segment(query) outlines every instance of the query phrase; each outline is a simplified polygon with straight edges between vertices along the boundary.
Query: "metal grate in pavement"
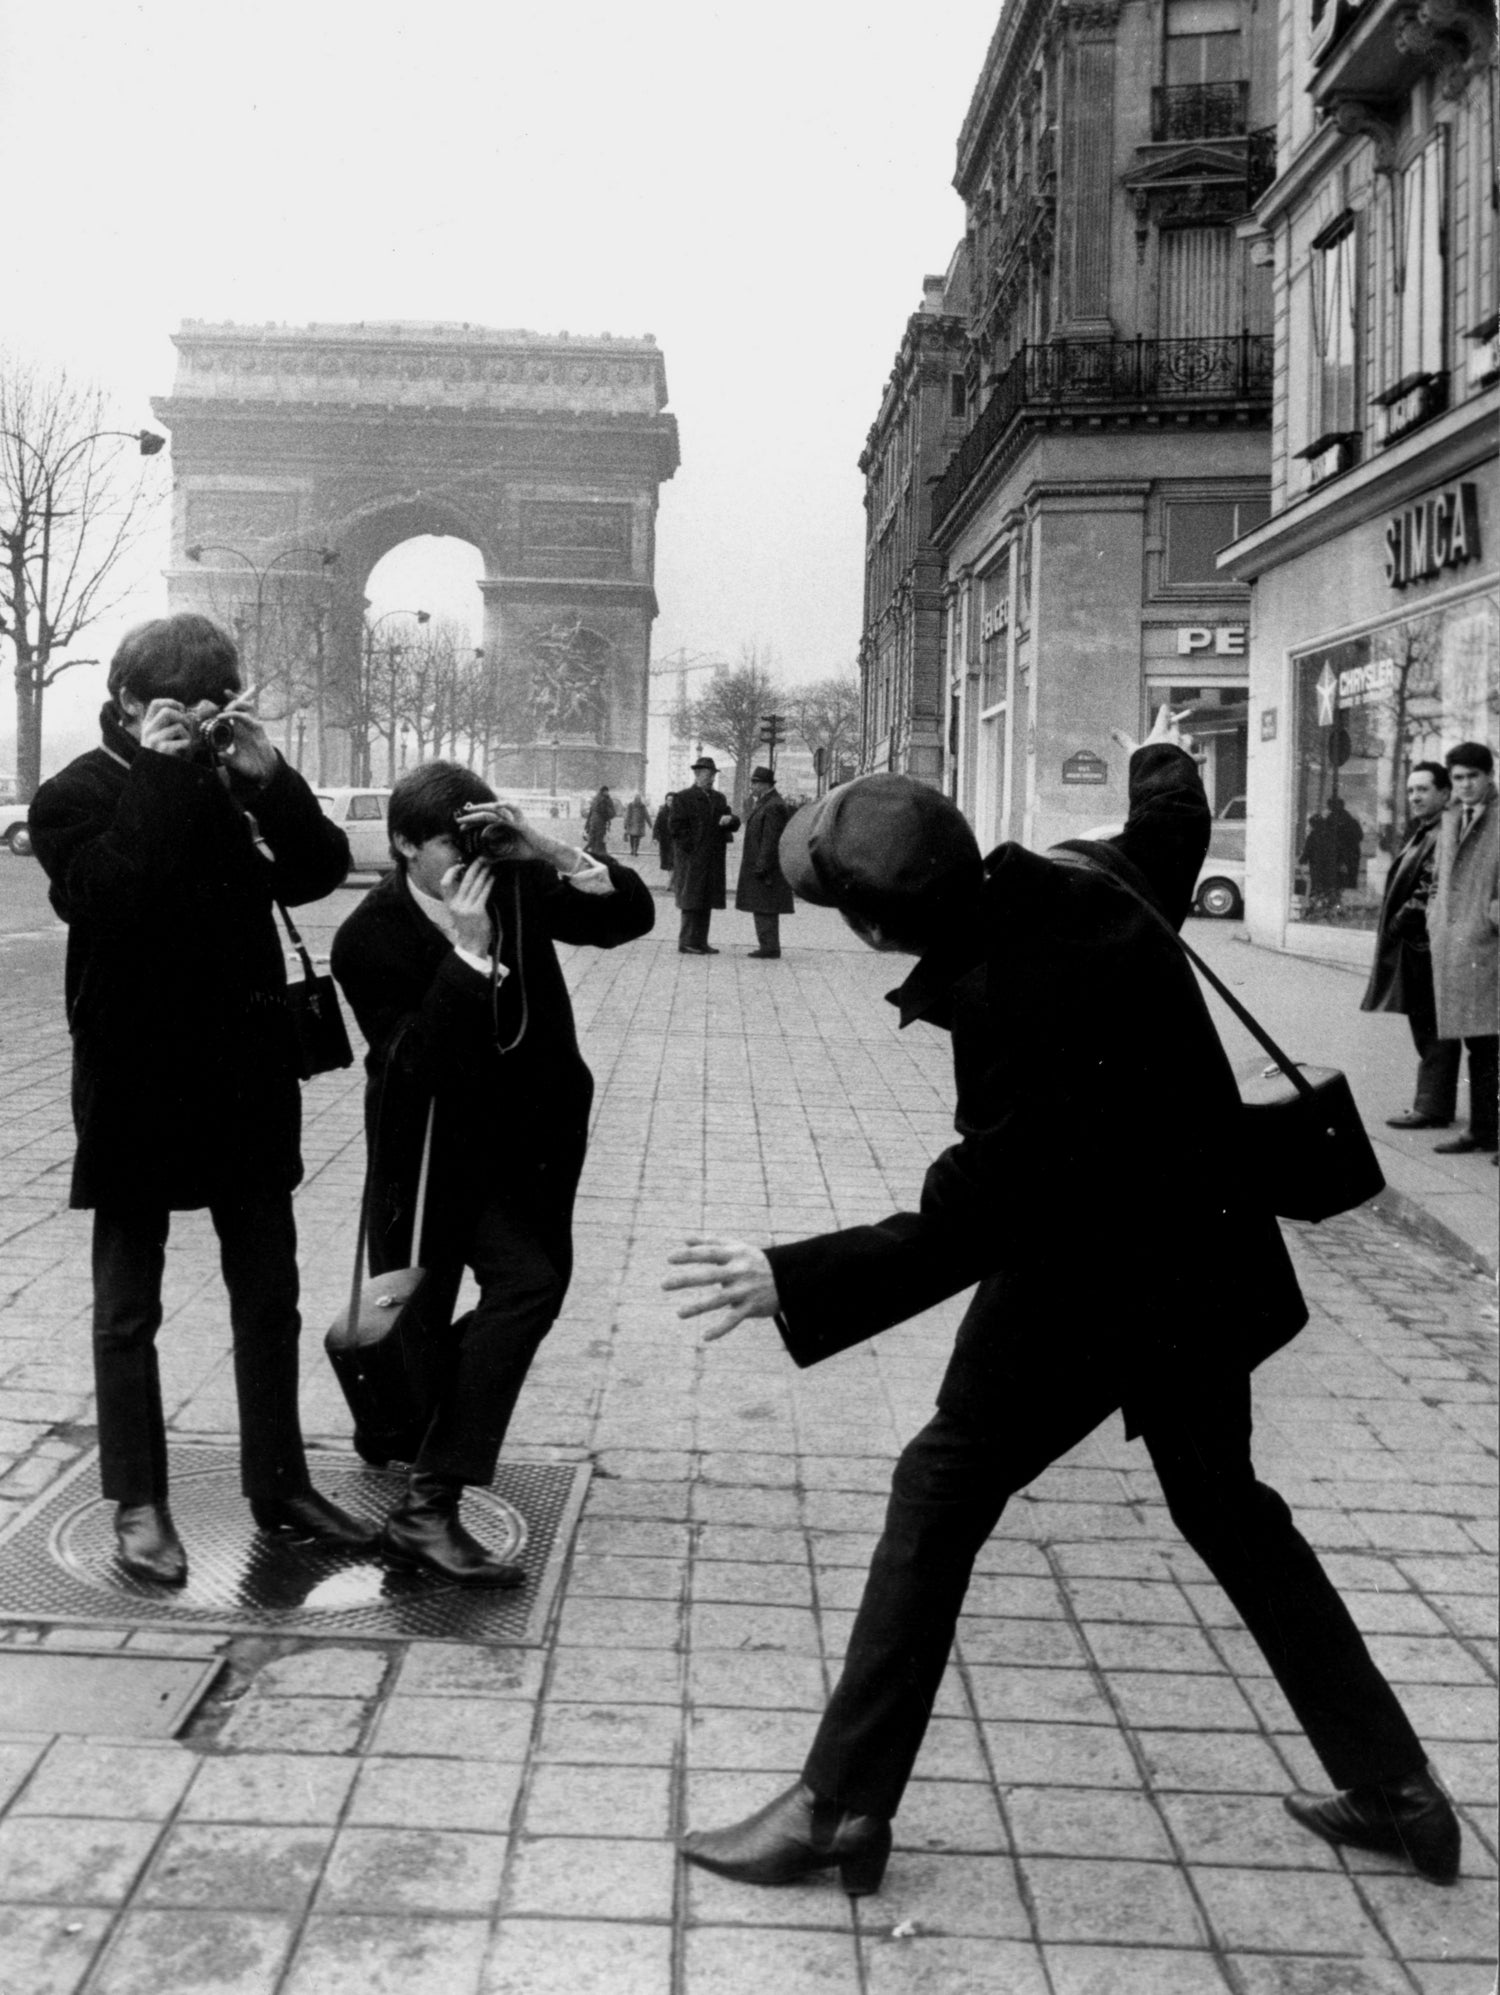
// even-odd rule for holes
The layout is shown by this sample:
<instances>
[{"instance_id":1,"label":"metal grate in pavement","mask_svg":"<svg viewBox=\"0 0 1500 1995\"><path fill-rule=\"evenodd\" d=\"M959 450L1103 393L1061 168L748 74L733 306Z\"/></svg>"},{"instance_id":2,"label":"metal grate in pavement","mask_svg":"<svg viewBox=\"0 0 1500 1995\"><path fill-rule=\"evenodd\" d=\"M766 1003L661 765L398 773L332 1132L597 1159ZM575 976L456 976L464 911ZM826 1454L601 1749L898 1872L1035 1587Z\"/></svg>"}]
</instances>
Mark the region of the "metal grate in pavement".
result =
<instances>
[{"instance_id":1,"label":"metal grate in pavement","mask_svg":"<svg viewBox=\"0 0 1500 1995\"><path fill-rule=\"evenodd\" d=\"M425 1574L386 1568L379 1560L291 1546L256 1531L239 1487L238 1450L231 1445L173 1443L171 1509L189 1557L189 1582L182 1590L159 1589L125 1574L114 1560L113 1505L98 1495L96 1450L90 1452L15 1521L0 1542L0 1622L40 1621L281 1635L443 1640L540 1646L590 1475L589 1464L503 1463L490 1489L467 1491L462 1512L468 1529L497 1555L527 1567L526 1585L510 1591L464 1589ZM378 1522L404 1490L404 1476L310 1450L309 1463L316 1487L351 1512Z\"/></svg>"}]
</instances>

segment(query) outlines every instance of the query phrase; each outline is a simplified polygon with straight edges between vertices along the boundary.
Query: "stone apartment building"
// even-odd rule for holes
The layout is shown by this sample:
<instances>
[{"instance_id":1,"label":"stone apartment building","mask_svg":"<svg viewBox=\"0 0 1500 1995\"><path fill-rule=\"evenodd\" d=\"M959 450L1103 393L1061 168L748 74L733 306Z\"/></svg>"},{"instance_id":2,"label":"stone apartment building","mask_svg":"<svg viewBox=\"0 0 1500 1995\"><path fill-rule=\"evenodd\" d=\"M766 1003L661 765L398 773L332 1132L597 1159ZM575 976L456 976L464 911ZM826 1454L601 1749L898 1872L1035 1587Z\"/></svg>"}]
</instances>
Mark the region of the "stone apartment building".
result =
<instances>
[{"instance_id":1,"label":"stone apartment building","mask_svg":"<svg viewBox=\"0 0 1500 1995\"><path fill-rule=\"evenodd\" d=\"M1195 707L1215 810L1235 820L1245 797L1248 587L1217 568L1217 552L1267 516L1272 376L1271 272L1242 226L1272 169L1276 38L1271 10L1240 0L1013 0L1002 13L958 139L956 184L967 210L966 234L939 295L935 286L909 327L867 453L866 764L935 775L971 817L983 845L1010 836L1041 845L1124 814L1125 768L1109 729L1140 731L1161 699ZM920 664L940 572L941 695L936 730L924 709ZM907 539L882 549L896 441L913 471ZM921 491L921 466L947 454L946 469ZM889 666L909 629L910 676Z\"/></svg>"},{"instance_id":2,"label":"stone apartment building","mask_svg":"<svg viewBox=\"0 0 1500 1995\"><path fill-rule=\"evenodd\" d=\"M1270 517L1223 557L1219 572L1254 585L1250 680L1253 727L1246 913L1255 940L1323 956L1368 959L1383 885L1403 824L1406 769L1465 738L1497 742L1500 726L1500 273L1496 273L1495 138L1500 99L1493 4L1464 0L1281 0L1278 18L1278 176L1258 204L1254 252L1274 259L1276 362ZM1336 799L1362 831L1358 873L1329 885L1315 862L1319 831Z\"/></svg>"}]
</instances>

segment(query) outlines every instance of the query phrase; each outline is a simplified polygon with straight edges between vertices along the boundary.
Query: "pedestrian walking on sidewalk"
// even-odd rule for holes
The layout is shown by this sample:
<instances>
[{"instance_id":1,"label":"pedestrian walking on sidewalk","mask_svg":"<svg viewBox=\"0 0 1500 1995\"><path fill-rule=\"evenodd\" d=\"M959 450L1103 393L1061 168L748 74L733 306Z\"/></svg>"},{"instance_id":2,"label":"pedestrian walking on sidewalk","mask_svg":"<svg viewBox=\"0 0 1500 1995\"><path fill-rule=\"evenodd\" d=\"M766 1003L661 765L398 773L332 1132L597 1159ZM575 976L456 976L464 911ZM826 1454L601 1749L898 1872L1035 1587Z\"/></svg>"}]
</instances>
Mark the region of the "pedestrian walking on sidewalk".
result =
<instances>
[{"instance_id":1,"label":"pedestrian walking on sidewalk","mask_svg":"<svg viewBox=\"0 0 1500 1995\"><path fill-rule=\"evenodd\" d=\"M1468 1052L1470 1115L1468 1131L1433 1146L1440 1154L1500 1153L1500 939L1500 819L1491 749L1480 742L1464 742L1443 757L1452 782L1452 802L1444 813L1438 839L1435 888L1428 911L1438 1032L1447 1040L1462 1041Z\"/></svg>"},{"instance_id":2,"label":"pedestrian walking on sidewalk","mask_svg":"<svg viewBox=\"0 0 1500 1995\"><path fill-rule=\"evenodd\" d=\"M726 849L740 823L723 794L713 786L718 767L712 757L702 756L692 764L693 785L675 794L668 822L673 848L673 880L677 905L681 913L678 953L708 955L719 953L708 942L712 910L726 907Z\"/></svg>"},{"instance_id":3,"label":"pedestrian walking on sidewalk","mask_svg":"<svg viewBox=\"0 0 1500 1995\"><path fill-rule=\"evenodd\" d=\"M745 820L741 862L736 893L736 909L753 913L758 946L749 955L762 959L776 959L781 955L779 917L795 911L794 895L781 870L778 855L779 840L791 813L776 788L774 771L763 765L753 770L750 780L751 804Z\"/></svg>"},{"instance_id":4,"label":"pedestrian walking on sidewalk","mask_svg":"<svg viewBox=\"0 0 1500 1995\"><path fill-rule=\"evenodd\" d=\"M497 801L484 779L460 765L442 760L413 769L391 792L387 821L397 867L341 925L330 961L368 1042L366 1128L370 1149L371 1265L375 1274L414 1264L424 1267L423 1320L443 1338L466 1267L479 1283L479 1304L452 1327L445 1386L427 1427L413 1436L409 1490L384 1527L387 1556L461 1584L504 1587L521 1583L523 1569L495 1559L464 1529L459 1510L464 1487L488 1485L531 1361L563 1305L572 1272L572 1207L585 1156L593 1081L580 1050L555 942L611 948L650 932L655 904L637 873L613 860L592 860ZM428 1108L433 1116L429 1192L421 1241L411 1235ZM487 827L509 829L501 857L474 856L472 840Z\"/></svg>"},{"instance_id":5,"label":"pedestrian walking on sidewalk","mask_svg":"<svg viewBox=\"0 0 1500 1995\"><path fill-rule=\"evenodd\" d=\"M302 1177L300 1065L275 906L317 900L341 884L350 866L348 842L269 741L242 684L234 641L206 617L184 613L146 623L126 635L111 661L101 743L38 789L29 827L57 915L68 924L66 1002L73 1043L73 1110L78 1138L69 1204L93 1211L93 1347L103 1495L114 1502L119 1562L132 1576L169 1587L186 1584L188 1561L170 1511L167 1440L156 1350L171 1213L207 1208L218 1237L229 1310L239 1422L241 1484L258 1528L288 1539L355 1551L374 1549L376 1533L317 1493L310 1482L298 1412L299 1283L292 1192Z\"/></svg>"},{"instance_id":6,"label":"pedestrian walking on sidewalk","mask_svg":"<svg viewBox=\"0 0 1500 1995\"><path fill-rule=\"evenodd\" d=\"M650 827L650 815L642 795L638 791L626 806L623 817L623 828L631 856L638 856L642 840Z\"/></svg>"},{"instance_id":7,"label":"pedestrian walking on sidewalk","mask_svg":"<svg viewBox=\"0 0 1500 1995\"><path fill-rule=\"evenodd\" d=\"M1408 834L1387 877L1377 931L1374 963L1360 1009L1369 1012L1401 1012L1406 1014L1419 1062L1413 1108L1387 1116L1388 1126L1400 1129L1444 1128L1450 1124L1455 1113L1461 1044L1438 1034L1427 918L1434 883L1439 829L1452 786L1446 767L1433 761L1413 764L1406 785L1410 819Z\"/></svg>"},{"instance_id":8,"label":"pedestrian walking on sidewalk","mask_svg":"<svg viewBox=\"0 0 1500 1995\"><path fill-rule=\"evenodd\" d=\"M1142 894L1179 927L1191 902L1211 823L1200 779L1164 708L1143 750L1130 743L1130 815L1119 837L1042 856L1005 843L982 862L966 820L940 793L899 774L860 777L796 816L781 849L782 868L802 896L837 908L869 946L919 958L895 997L904 1023L925 1019L951 1032L960 1140L928 1170L919 1211L764 1252L740 1242L697 1236L675 1254L668 1289L708 1288L684 1315L726 1310L711 1339L751 1317L774 1317L796 1363L813 1365L977 1282L931 1421L904 1450L841 1675L799 1780L741 1823L684 1838L688 1860L739 1881L779 1885L834 1866L851 1896L878 1889L891 1845L891 1826L931 1716L975 1558L1011 1498L1117 1409L1149 1452L1174 1522L1230 1597L1340 1793L1287 1798L1295 1819L1329 1841L1403 1853L1427 1877L1451 1882L1459 1866L1459 1826L1408 1720L1281 1496L1257 1480L1251 1457L1251 1370L1300 1330L1308 1317L1277 1224L1243 1166L1239 1092L1187 958L1135 895Z\"/></svg>"},{"instance_id":9,"label":"pedestrian walking on sidewalk","mask_svg":"<svg viewBox=\"0 0 1500 1995\"><path fill-rule=\"evenodd\" d=\"M670 816L675 794L668 791L655 817L652 833L654 840L658 844L659 862L662 870L670 875L674 868L674 851L670 830Z\"/></svg>"},{"instance_id":10,"label":"pedestrian walking on sidewalk","mask_svg":"<svg viewBox=\"0 0 1500 1995\"><path fill-rule=\"evenodd\" d=\"M593 857L603 857L606 851L609 827L618 812L608 786L602 784L588 805L585 820L585 851Z\"/></svg>"}]
</instances>

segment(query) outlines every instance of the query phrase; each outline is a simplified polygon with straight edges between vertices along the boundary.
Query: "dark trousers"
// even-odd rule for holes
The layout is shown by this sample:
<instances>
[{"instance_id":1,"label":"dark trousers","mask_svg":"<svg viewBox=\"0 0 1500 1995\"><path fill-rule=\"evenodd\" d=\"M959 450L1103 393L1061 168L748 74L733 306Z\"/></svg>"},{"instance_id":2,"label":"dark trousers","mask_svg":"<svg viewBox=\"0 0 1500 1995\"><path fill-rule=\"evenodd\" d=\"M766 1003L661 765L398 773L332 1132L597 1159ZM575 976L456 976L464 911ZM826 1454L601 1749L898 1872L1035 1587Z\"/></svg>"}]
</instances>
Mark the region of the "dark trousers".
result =
<instances>
[{"instance_id":1,"label":"dark trousers","mask_svg":"<svg viewBox=\"0 0 1500 1995\"><path fill-rule=\"evenodd\" d=\"M1449 1122L1454 1118L1461 1057L1461 1042L1438 1037L1430 955L1407 948L1403 952L1403 983L1407 1016L1419 1063L1414 1104L1416 1112L1438 1122Z\"/></svg>"},{"instance_id":2,"label":"dark trousers","mask_svg":"<svg viewBox=\"0 0 1500 1995\"><path fill-rule=\"evenodd\" d=\"M840 1678L806 1763L804 1779L814 1792L854 1813L894 1815L919 1750L946 1663L974 1561L1009 1498L1113 1411L1113 1395L1077 1388L1078 1365L1060 1357L1051 1392L1017 1406L997 1425L979 1431L941 1413L907 1446L897 1465L883 1534L877 1547ZM1256 1480L1250 1458L1250 1383L1243 1377L1201 1393L1190 1411L1143 1422L1143 1434L1174 1523L1216 1577L1260 1647L1334 1785L1397 1779L1425 1763L1423 1749L1341 1600L1277 1494Z\"/></svg>"},{"instance_id":3,"label":"dark trousers","mask_svg":"<svg viewBox=\"0 0 1500 1995\"><path fill-rule=\"evenodd\" d=\"M220 1243L221 1268L228 1294L239 1421L242 1490L253 1499L304 1493L310 1487L298 1412L299 1290L296 1231L290 1192L253 1192L212 1202L208 1208ZM168 1488L167 1449L155 1340L163 1318L161 1290L171 1215L164 1209L102 1207L95 1210L93 1236L93 1342L103 1495L128 1505L164 1501Z\"/></svg>"},{"instance_id":4,"label":"dark trousers","mask_svg":"<svg viewBox=\"0 0 1500 1995\"><path fill-rule=\"evenodd\" d=\"M679 935L679 947L707 947L712 910L704 908L682 908Z\"/></svg>"},{"instance_id":5,"label":"dark trousers","mask_svg":"<svg viewBox=\"0 0 1500 1995\"><path fill-rule=\"evenodd\" d=\"M479 1199L466 1199L459 1185L434 1193L421 1245L430 1286L427 1291L432 1323L447 1324L467 1265L472 1269L481 1294L475 1308L457 1321L445 1336L439 1401L413 1466L417 1472L480 1487L491 1481L514 1408L536 1352L563 1305L572 1270L571 1217L578 1162L546 1165L559 1178L557 1184L488 1187Z\"/></svg>"},{"instance_id":6,"label":"dark trousers","mask_svg":"<svg viewBox=\"0 0 1500 1995\"><path fill-rule=\"evenodd\" d=\"M1486 1150L1500 1149L1500 1056L1500 1036L1488 1035L1463 1039L1462 1044L1467 1050L1470 1098L1469 1134ZM1458 1055L1458 1042L1445 1042L1452 1046L1456 1070Z\"/></svg>"},{"instance_id":7,"label":"dark trousers","mask_svg":"<svg viewBox=\"0 0 1500 1995\"><path fill-rule=\"evenodd\" d=\"M756 933L758 950L767 955L780 955L779 915L757 913L753 916Z\"/></svg>"}]
</instances>

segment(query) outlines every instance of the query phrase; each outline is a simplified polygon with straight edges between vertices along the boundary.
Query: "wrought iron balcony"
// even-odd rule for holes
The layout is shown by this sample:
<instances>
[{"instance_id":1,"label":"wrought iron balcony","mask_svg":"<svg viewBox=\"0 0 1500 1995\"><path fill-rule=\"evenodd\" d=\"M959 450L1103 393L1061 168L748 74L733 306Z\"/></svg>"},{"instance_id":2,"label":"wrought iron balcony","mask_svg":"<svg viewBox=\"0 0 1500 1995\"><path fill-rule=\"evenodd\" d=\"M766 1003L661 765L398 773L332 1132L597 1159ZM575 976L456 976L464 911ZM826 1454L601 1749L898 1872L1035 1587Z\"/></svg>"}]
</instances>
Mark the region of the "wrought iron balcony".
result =
<instances>
[{"instance_id":1,"label":"wrought iron balcony","mask_svg":"<svg viewBox=\"0 0 1500 1995\"><path fill-rule=\"evenodd\" d=\"M1271 335L1243 333L1237 336L1195 339L1063 340L1023 346L997 380L985 407L933 489L931 521L935 531L952 512L990 454L1024 410L1042 417L1107 408L1118 410L1133 405L1146 414L1165 406L1174 410L1239 403L1270 404L1275 350Z\"/></svg>"},{"instance_id":2,"label":"wrought iron balcony","mask_svg":"<svg viewBox=\"0 0 1500 1995\"><path fill-rule=\"evenodd\" d=\"M1247 129L1249 86L1246 80L1153 87L1152 136L1156 142L1215 139L1245 136Z\"/></svg>"}]
</instances>

